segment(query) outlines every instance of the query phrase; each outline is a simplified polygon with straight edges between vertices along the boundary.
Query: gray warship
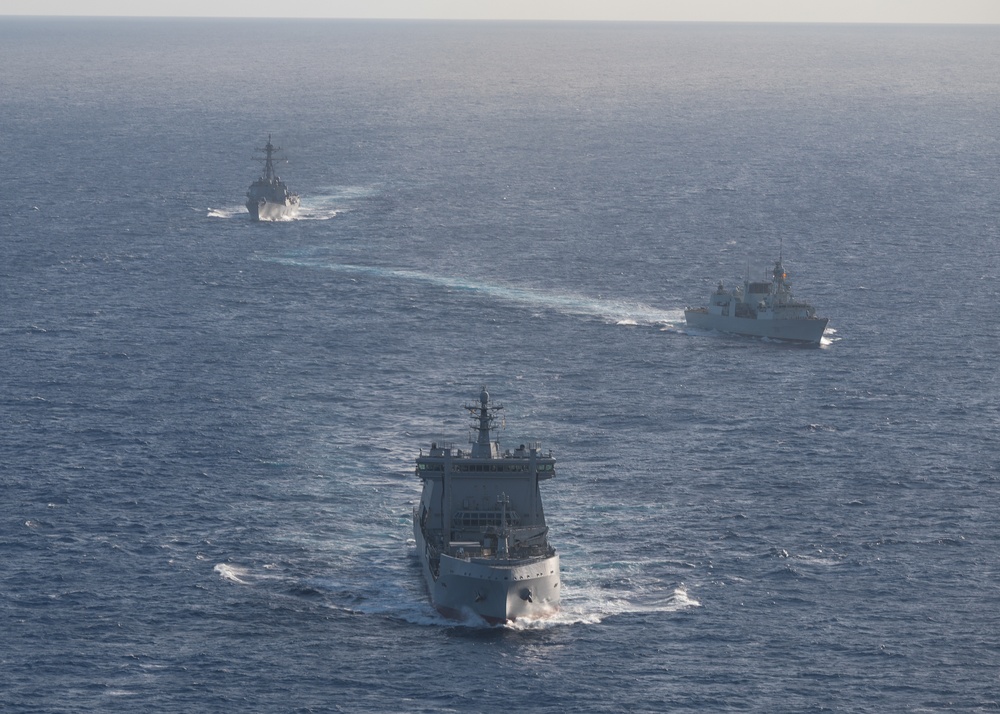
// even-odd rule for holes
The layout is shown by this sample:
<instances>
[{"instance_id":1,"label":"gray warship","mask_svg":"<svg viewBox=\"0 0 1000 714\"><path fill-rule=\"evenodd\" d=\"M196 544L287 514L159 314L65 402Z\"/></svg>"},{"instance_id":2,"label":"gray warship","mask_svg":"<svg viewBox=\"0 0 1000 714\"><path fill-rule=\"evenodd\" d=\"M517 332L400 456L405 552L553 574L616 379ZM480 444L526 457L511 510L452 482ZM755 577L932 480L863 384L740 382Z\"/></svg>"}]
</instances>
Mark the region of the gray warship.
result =
<instances>
[{"instance_id":1,"label":"gray warship","mask_svg":"<svg viewBox=\"0 0 1000 714\"><path fill-rule=\"evenodd\" d=\"M762 337L791 342L806 343L820 343L829 318L817 317L815 308L809 304L795 299L791 293L791 285L779 254L770 280L752 281L748 277L743 285L727 291L721 281L711 296L708 307L685 308L687 326L734 334Z\"/></svg>"},{"instance_id":2,"label":"gray warship","mask_svg":"<svg viewBox=\"0 0 1000 714\"><path fill-rule=\"evenodd\" d=\"M467 406L473 420L476 437L469 452L433 442L428 453L416 458L416 474L423 482L420 502L413 510L413 526L416 549L433 606L444 616L462 620L472 613L492 625L509 623L522 618L537 619L556 613L560 600L560 558L548 542L548 533L541 501L539 483L555 476L555 459L536 443L501 452L499 441L490 441L498 413L504 407L491 405L489 393L483 388L477 405Z\"/></svg>"},{"instance_id":3,"label":"gray warship","mask_svg":"<svg viewBox=\"0 0 1000 714\"><path fill-rule=\"evenodd\" d=\"M274 154L281 149L272 145L270 133L266 146L256 150L265 152L263 160L265 165L263 174L251 184L248 190L246 206L253 221L273 221L293 218L299 210L300 200L298 195L289 191L284 182L276 175L273 165Z\"/></svg>"}]
</instances>

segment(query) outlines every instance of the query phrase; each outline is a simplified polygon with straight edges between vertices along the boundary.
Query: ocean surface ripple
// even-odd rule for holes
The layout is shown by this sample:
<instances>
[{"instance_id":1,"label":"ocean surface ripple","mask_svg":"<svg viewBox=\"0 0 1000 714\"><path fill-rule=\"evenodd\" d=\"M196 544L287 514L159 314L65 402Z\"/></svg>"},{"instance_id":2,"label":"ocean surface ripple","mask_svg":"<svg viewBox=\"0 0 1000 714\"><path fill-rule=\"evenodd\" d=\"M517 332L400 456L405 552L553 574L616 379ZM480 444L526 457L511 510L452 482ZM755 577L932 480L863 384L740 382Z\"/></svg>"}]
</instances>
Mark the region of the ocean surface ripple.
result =
<instances>
[{"instance_id":1,"label":"ocean surface ripple","mask_svg":"<svg viewBox=\"0 0 1000 714\"><path fill-rule=\"evenodd\" d=\"M0 398L1 708L8 711L666 712L993 711L1000 707L1000 410L998 297L999 28L958 27L199 21L0 18L0 111L7 177L0 219L0 353L5 385ZM564 602L558 617L500 628L444 620L429 606L413 553L410 514L419 490L412 458L433 440L466 438L464 410L483 384L508 410L504 444L537 438L556 455L558 477L542 487L552 541L562 554ZM831 320L823 345L807 348L686 330L683 307L703 303L716 284L766 269L781 250L796 290ZM286 151L281 176L303 199L300 220L253 225L241 204L256 170L251 151L269 131Z\"/></svg>"}]
</instances>

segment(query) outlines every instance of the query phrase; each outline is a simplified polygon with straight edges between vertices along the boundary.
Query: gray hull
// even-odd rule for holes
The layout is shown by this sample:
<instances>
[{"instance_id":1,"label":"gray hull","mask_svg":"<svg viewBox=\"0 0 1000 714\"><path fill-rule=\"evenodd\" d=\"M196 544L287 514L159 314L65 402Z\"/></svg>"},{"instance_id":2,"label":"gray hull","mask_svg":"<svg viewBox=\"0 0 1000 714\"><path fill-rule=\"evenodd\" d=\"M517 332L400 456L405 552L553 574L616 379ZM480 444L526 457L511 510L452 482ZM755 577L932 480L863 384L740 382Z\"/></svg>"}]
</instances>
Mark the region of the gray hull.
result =
<instances>
[{"instance_id":1,"label":"gray hull","mask_svg":"<svg viewBox=\"0 0 1000 714\"><path fill-rule=\"evenodd\" d=\"M291 220L297 215L299 208L299 204L297 201L293 203L278 203L267 201L256 203L248 200L247 208L251 216L251 219L255 221L272 221Z\"/></svg>"},{"instance_id":2,"label":"gray hull","mask_svg":"<svg viewBox=\"0 0 1000 714\"><path fill-rule=\"evenodd\" d=\"M291 192L274 171L274 156L280 149L273 146L269 134L266 147L257 150L265 152L265 169L263 174L251 184L247 192L246 206L253 221L274 221L289 220L295 217L300 205L300 200L297 194Z\"/></svg>"},{"instance_id":3,"label":"gray hull","mask_svg":"<svg viewBox=\"0 0 1000 714\"><path fill-rule=\"evenodd\" d=\"M709 329L732 334L761 337L779 340L804 343L819 343L828 322L828 318L790 319L761 319L726 316L710 314L703 309L689 309L684 312L687 326L702 329Z\"/></svg>"},{"instance_id":4,"label":"gray hull","mask_svg":"<svg viewBox=\"0 0 1000 714\"><path fill-rule=\"evenodd\" d=\"M502 451L499 443L489 440L502 405L491 405L488 391L481 389L478 405L466 406L478 432L469 452L432 441L430 450L417 456L415 474L423 483L421 498L413 512L413 528L416 550L433 607L448 618L463 619L473 614L490 624L501 624L521 619L539 619L556 613L560 599L559 556L550 544L540 494L540 483L555 477L555 459L536 442L520 445L517 449Z\"/></svg>"},{"instance_id":5,"label":"gray hull","mask_svg":"<svg viewBox=\"0 0 1000 714\"><path fill-rule=\"evenodd\" d=\"M427 548L419 528L415 527L415 536L417 552L432 604L438 612L451 619L463 619L472 613L493 625L502 624L522 619L533 619L549 617L559 610L560 584L559 556L512 562L492 559L464 559L441 555L437 577L431 571Z\"/></svg>"}]
</instances>

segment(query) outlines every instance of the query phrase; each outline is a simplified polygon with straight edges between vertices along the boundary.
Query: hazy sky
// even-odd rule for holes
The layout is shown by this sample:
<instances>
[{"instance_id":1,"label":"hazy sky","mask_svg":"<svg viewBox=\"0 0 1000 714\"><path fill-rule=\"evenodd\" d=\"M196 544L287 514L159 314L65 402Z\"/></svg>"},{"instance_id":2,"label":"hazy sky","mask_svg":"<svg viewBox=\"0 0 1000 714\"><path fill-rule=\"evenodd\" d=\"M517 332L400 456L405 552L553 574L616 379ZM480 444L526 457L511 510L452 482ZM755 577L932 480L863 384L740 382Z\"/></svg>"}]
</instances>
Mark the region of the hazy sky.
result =
<instances>
[{"instance_id":1,"label":"hazy sky","mask_svg":"<svg viewBox=\"0 0 1000 714\"><path fill-rule=\"evenodd\" d=\"M295 2L278 2L274 0L173 0L166 2L123 0L4 0L0 5L0 15L118 15L216 17L280 17L383 18L562 20L644 20L762 22L859 22L1000 24L1000 0L299 0Z\"/></svg>"},{"instance_id":2,"label":"hazy sky","mask_svg":"<svg viewBox=\"0 0 1000 714\"><path fill-rule=\"evenodd\" d=\"M805 22L979 23L1000 24L1000 0L295 0L288 2L273 0L173 0L153 3L146 0L1 0L0 15L96 15L254 17L377 18L521 19L699 21Z\"/></svg>"}]
</instances>

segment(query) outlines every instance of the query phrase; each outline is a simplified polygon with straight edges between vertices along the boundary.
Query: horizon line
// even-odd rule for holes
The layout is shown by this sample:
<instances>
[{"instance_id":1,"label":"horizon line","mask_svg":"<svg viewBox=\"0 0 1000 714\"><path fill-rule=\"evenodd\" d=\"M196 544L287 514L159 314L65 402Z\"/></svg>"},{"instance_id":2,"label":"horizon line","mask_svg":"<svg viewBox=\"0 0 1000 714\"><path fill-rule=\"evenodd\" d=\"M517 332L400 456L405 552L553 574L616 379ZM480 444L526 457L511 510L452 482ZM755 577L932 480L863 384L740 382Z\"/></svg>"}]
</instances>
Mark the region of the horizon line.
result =
<instances>
[{"instance_id":1,"label":"horizon line","mask_svg":"<svg viewBox=\"0 0 1000 714\"><path fill-rule=\"evenodd\" d=\"M502 22L525 23L625 24L743 24L751 25L770 24L795 25L860 25L883 26L1000 26L1000 22L938 21L916 20L853 20L739 19L685 19L599 18L562 18L470 17L356 16L220 15L150 15L128 14L44 14L0 12L0 18L67 19L216 20L260 20L281 21L318 20L341 21L467 22L482 23Z\"/></svg>"}]
</instances>

